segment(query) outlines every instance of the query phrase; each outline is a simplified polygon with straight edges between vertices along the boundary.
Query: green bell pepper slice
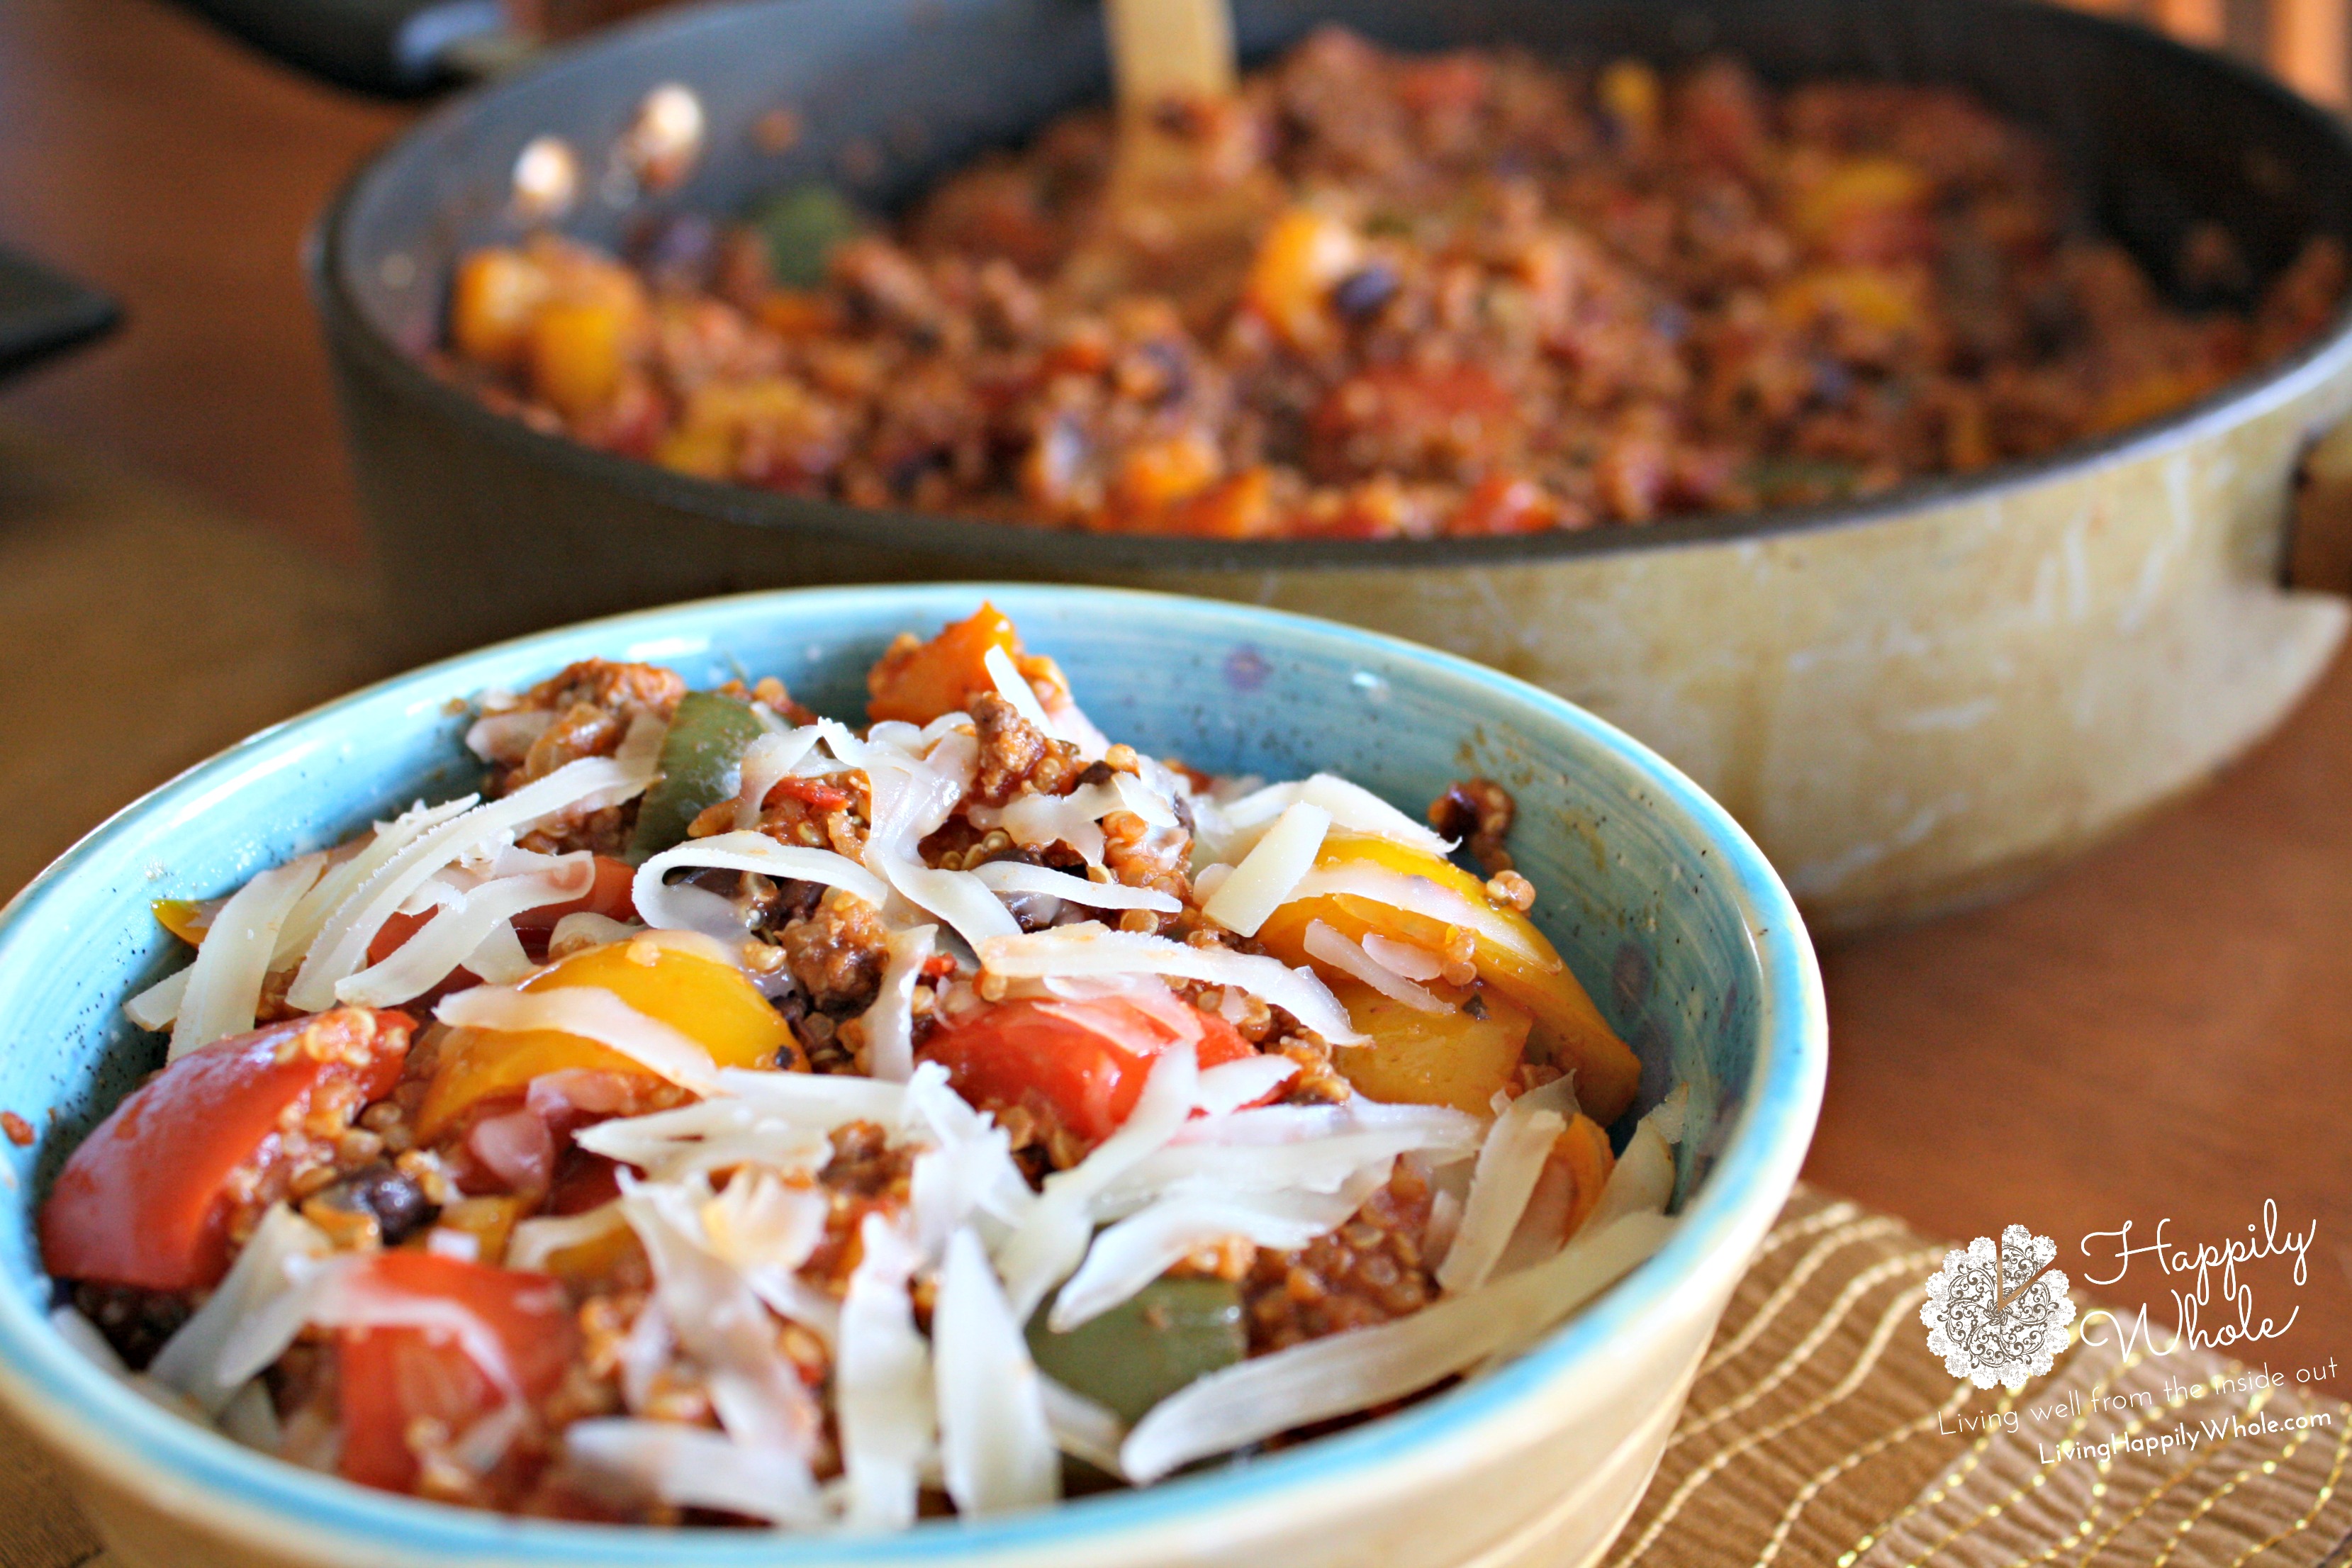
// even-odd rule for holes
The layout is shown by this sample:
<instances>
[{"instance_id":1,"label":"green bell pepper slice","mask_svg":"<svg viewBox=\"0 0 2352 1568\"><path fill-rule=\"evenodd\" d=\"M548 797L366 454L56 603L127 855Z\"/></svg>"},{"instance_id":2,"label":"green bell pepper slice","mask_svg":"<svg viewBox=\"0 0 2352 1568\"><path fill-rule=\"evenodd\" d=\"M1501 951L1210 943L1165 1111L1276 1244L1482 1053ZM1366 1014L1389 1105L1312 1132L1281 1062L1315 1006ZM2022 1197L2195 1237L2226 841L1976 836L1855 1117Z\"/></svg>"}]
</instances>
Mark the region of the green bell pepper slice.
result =
<instances>
[{"instance_id":1,"label":"green bell pepper slice","mask_svg":"<svg viewBox=\"0 0 2352 1568\"><path fill-rule=\"evenodd\" d=\"M785 287L806 289L823 285L832 252L865 226L856 209L835 189L822 184L808 184L791 189L761 204L751 214L751 223L765 245L772 277Z\"/></svg>"},{"instance_id":2,"label":"green bell pepper slice","mask_svg":"<svg viewBox=\"0 0 2352 1568\"><path fill-rule=\"evenodd\" d=\"M749 702L715 693L692 692L681 699L661 748L658 777L644 795L627 857L635 865L684 840L694 819L711 805L734 795L740 787L740 763L746 748L767 729Z\"/></svg>"},{"instance_id":3,"label":"green bell pepper slice","mask_svg":"<svg viewBox=\"0 0 2352 1568\"><path fill-rule=\"evenodd\" d=\"M1114 1412L1131 1426L1156 1404L1208 1373L1240 1362L1247 1354L1247 1335L1238 1283L1219 1279L1162 1277L1127 1301L1064 1333L1046 1327L1046 1309L1041 1308L1026 1327L1026 1337L1033 1359L1044 1374Z\"/></svg>"}]
</instances>

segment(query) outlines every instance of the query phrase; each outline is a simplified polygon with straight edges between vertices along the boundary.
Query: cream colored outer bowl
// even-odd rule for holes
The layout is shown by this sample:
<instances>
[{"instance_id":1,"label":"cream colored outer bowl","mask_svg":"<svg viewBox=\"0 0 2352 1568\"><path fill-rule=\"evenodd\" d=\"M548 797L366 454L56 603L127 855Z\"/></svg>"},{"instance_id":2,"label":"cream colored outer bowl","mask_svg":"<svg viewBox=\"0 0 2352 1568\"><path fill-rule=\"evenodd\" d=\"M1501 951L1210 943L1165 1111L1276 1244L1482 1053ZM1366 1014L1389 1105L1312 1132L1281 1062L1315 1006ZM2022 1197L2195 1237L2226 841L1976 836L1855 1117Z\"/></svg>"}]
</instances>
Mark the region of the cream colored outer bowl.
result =
<instances>
[{"instance_id":1,"label":"cream colored outer bowl","mask_svg":"<svg viewBox=\"0 0 2352 1568\"><path fill-rule=\"evenodd\" d=\"M91 834L0 912L0 1101L43 1127L36 1148L0 1147L13 1194L0 1213L0 1405L47 1445L111 1549L135 1568L402 1568L807 1564L877 1568L944 1562L1066 1568L1162 1568L1208 1563L1294 1568L1582 1563L1603 1546L1639 1497L1729 1293L1793 1184L1826 1078L1826 1029L1819 976L1798 912L1763 857L1724 811L1656 754L1556 696L1454 658L1353 628L1226 604L1116 591L994 584L797 591L710 601L544 633L401 677L256 736L165 785ZM1208 768L1292 778L1326 766L1401 802L1426 800L1465 770L1506 780L1521 805L1513 853L1544 894L1534 914L1643 1064L1643 1108L1680 1084L1690 1091L1677 1227L1664 1249L1516 1362L1347 1433L1037 1513L861 1539L612 1528L513 1521L368 1491L256 1454L152 1405L79 1356L47 1324L50 1293L29 1234L33 1202L68 1149L160 1055L120 1017L119 1003L175 960L148 911L154 898L218 895L266 864L346 837L392 804L471 788L476 772L462 764L463 699L489 688L516 689L584 657L658 658L705 687L743 671L777 675L819 711L858 712L864 670L896 633L968 615L985 595L1016 619L1030 647L1055 656L1105 731Z\"/></svg>"}]
</instances>

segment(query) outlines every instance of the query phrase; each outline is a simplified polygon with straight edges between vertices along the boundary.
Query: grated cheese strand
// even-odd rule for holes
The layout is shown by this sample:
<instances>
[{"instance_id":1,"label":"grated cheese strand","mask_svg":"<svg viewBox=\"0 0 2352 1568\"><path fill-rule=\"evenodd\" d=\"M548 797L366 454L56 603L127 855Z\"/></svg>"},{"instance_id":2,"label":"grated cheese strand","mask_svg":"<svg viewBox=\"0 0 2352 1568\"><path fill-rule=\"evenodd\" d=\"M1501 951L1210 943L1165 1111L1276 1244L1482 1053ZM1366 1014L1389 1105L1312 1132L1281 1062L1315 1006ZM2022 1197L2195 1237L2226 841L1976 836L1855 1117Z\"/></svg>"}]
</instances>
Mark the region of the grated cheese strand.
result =
<instances>
[{"instance_id":1,"label":"grated cheese strand","mask_svg":"<svg viewBox=\"0 0 2352 1568\"><path fill-rule=\"evenodd\" d=\"M299 900L317 881L324 867L324 856L311 855L257 874L234 894L216 914L192 967L176 1012L168 1059L174 1060L211 1042L252 1030L282 924Z\"/></svg>"},{"instance_id":2,"label":"grated cheese strand","mask_svg":"<svg viewBox=\"0 0 2352 1568\"><path fill-rule=\"evenodd\" d=\"M324 921L287 994L289 1005L302 1011L321 1011L334 1005L334 984L362 968L368 948L383 924L420 886L459 856L520 832L553 813L597 803L610 804L642 792L653 776L653 769L603 757L576 760L501 799L473 807L438 824L410 841L354 889Z\"/></svg>"},{"instance_id":3,"label":"grated cheese strand","mask_svg":"<svg viewBox=\"0 0 2352 1568\"><path fill-rule=\"evenodd\" d=\"M932 1324L941 1465L947 1489L960 1511L971 1517L1050 1505L1060 1494L1060 1464L1041 1378L1031 1358L1021 1326L975 1234L961 1228L950 1237L940 1273Z\"/></svg>"},{"instance_id":4,"label":"grated cheese strand","mask_svg":"<svg viewBox=\"0 0 2352 1568\"><path fill-rule=\"evenodd\" d=\"M1311 870L1332 821L1330 814L1314 804L1301 801L1287 807L1218 888L1202 912L1242 937L1254 937L1269 916L1290 899L1302 879Z\"/></svg>"}]
</instances>

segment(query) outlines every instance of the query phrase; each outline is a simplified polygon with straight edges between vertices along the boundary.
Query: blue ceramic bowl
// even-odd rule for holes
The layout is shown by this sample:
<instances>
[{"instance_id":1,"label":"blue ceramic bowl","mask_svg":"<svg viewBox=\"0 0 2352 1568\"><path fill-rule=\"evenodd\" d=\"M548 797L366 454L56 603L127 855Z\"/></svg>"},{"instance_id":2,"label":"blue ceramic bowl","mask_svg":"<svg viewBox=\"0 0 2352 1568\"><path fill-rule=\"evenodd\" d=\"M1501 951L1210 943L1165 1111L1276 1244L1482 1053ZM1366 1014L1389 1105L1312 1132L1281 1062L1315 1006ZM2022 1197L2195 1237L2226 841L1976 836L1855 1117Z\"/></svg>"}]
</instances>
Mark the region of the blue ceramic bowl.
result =
<instances>
[{"instance_id":1,"label":"blue ceramic bowl","mask_svg":"<svg viewBox=\"0 0 2352 1568\"><path fill-rule=\"evenodd\" d=\"M1643 745L1555 696L1458 658L1332 624L1200 600L1085 589L951 585L772 592L630 615L520 639L393 679L257 734L134 803L92 833L0 910L0 1101L40 1130L33 1148L1 1145L0 1400L50 1448L116 1553L133 1564L893 1564L943 1561L1141 1566L1195 1562L1449 1563L1571 1561L1600 1550L1640 1494L1723 1302L1796 1177L1823 1090L1827 1038L1818 969L1790 896L1749 839L1712 800ZM591 655L669 663L697 686L772 673L822 712L862 714L864 669L895 635L964 616L985 595L1015 618L1029 646L1061 660L1084 707L1108 734L1214 771L1284 777L1332 770L1414 811L1454 778L1483 773L1515 790L1521 808L1511 847L1543 895L1534 913L1644 1065L1641 1107L1681 1082L1692 1089L1677 1232L1664 1249L1515 1363L1396 1415L1265 1457L1034 1514L866 1538L615 1529L513 1521L374 1493L266 1458L156 1408L89 1363L56 1334L30 1217L46 1183L81 1134L160 1059L161 1044L124 1022L119 1005L174 961L148 909L158 897L215 897L263 867L345 837L398 806L472 788L478 773L460 745L465 701L488 687L517 688Z\"/></svg>"}]
</instances>

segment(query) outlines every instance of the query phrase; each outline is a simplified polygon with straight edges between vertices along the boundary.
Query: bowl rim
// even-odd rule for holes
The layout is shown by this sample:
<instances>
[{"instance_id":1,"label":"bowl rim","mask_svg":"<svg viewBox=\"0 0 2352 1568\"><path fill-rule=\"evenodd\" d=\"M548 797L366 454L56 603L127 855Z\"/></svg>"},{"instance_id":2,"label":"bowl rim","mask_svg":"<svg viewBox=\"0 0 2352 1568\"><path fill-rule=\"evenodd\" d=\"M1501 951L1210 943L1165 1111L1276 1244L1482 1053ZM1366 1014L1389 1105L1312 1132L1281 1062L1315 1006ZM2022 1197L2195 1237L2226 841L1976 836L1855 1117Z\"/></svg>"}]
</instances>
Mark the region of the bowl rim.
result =
<instances>
[{"instance_id":1,"label":"bowl rim","mask_svg":"<svg viewBox=\"0 0 2352 1568\"><path fill-rule=\"evenodd\" d=\"M1267 1504L1322 1484L1347 1485L1518 1415L1570 1376L1591 1370L1646 1320L1667 1321L1677 1298L1742 1268L1794 1183L1810 1142L1827 1077L1827 1020L1820 969L1795 903L1760 851L1722 807L1648 746L1552 693L1454 655L1317 617L1140 590L979 582L772 590L718 597L590 620L494 644L384 679L261 730L142 795L89 832L0 909L0 977L34 919L101 852L138 840L150 821L176 806L219 795L360 712L381 706L419 717L440 710L482 662L593 639L619 647L695 635L695 624L765 612L788 621L801 606L866 608L923 625L988 597L1019 619L1023 604L1107 604L1174 620L1179 635L1244 635L1359 650L1491 693L1633 773L1661 811L1722 864L1724 893L1744 915L1756 969L1760 1037L1748 1094L1706 1183L1684 1209L1665 1247L1506 1367L1379 1421L1240 1465L994 1520L927 1521L908 1531L856 1536L698 1531L518 1520L372 1490L252 1451L142 1398L68 1346L39 1309L13 1290L0 1290L0 1405L98 1478L229 1537L289 1545L299 1536L328 1551L366 1543L370 1562L716 1565L907 1563L1105 1542L1208 1512Z\"/></svg>"},{"instance_id":2,"label":"bowl rim","mask_svg":"<svg viewBox=\"0 0 2352 1568\"><path fill-rule=\"evenodd\" d=\"M508 453L673 512L788 534L964 560L978 571L1216 573L1473 568L1742 542L1895 521L1970 502L1998 502L2041 485L2111 469L2206 439L2352 376L2352 289L2313 340L2162 416L2045 454L1969 474L1923 474L1878 495L1812 505L1698 514L1509 536L1353 541L1286 538L1238 541L1079 531L991 521L898 507L868 508L693 477L550 434L489 408L381 333L350 286L356 258L351 230L361 205L428 138L446 133L514 86L564 71L593 71L642 40L726 24L747 9L788 10L797 0L748 5L703 4L653 13L547 51L521 73L461 91L376 151L344 180L305 237L304 270L329 345L403 400ZM2352 178L2352 121L2336 117L2249 64L2121 17L2030 0L1958 0L1986 13L1985 26L2006 14L2154 54L2208 79L2211 89L2257 100L2329 146Z\"/></svg>"}]
</instances>

